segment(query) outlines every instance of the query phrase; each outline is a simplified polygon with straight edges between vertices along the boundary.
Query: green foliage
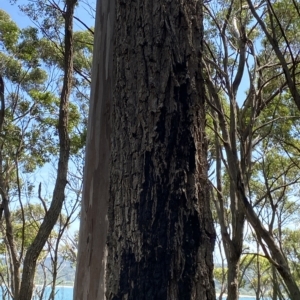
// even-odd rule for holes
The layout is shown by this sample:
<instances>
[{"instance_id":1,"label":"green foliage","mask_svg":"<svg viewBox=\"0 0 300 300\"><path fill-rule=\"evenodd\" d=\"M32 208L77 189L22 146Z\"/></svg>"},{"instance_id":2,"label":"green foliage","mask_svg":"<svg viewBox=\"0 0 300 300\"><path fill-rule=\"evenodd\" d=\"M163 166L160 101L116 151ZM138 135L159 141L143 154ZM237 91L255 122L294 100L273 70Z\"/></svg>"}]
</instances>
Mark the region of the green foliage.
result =
<instances>
[{"instance_id":1,"label":"green foliage","mask_svg":"<svg viewBox=\"0 0 300 300\"><path fill-rule=\"evenodd\" d=\"M19 37L20 31L20 30L15 22L13 22L8 14L2 10L0 10L0 42L5 44L8 50L12 50L17 42Z\"/></svg>"},{"instance_id":2,"label":"green foliage","mask_svg":"<svg viewBox=\"0 0 300 300\"><path fill-rule=\"evenodd\" d=\"M241 222L238 216L243 213L237 204L243 202L236 187L235 168L239 169L243 182L243 188L248 200L260 222L254 222L254 218L246 214L251 222L253 232L259 232L261 223L275 243L266 242L264 234L260 234L263 246L268 249L263 253L272 253L270 245L276 245L287 259L294 277L299 283L299 257L297 241L297 231L291 230L294 222L299 222L299 218L300 146L300 112L294 101L287 79L287 71L283 71L283 67L273 45L263 32L259 21L264 23L273 40L279 47L287 63L291 77L298 87L300 80L299 74L300 16L300 7L298 2L281 0L280 1L255 3L254 8L261 19L256 19L246 1L210 1L205 3L205 48L203 52L204 78L208 84L207 93L208 112L207 125L207 134L209 139L210 163L215 172L211 171L211 180L214 185L219 184L214 191L214 201L216 208L213 212L222 235L226 256L232 254L232 248L244 241L246 247L252 249L253 242L257 242L250 233L238 234ZM261 297L271 294L274 280L282 288L283 283L276 276L280 277L271 266L272 260L262 257L260 253L253 253L241 258L241 269L243 276L240 280L240 287L251 285L254 292ZM215 151L219 146L220 150L219 162ZM278 263L277 257L272 258Z\"/></svg>"},{"instance_id":3,"label":"green foliage","mask_svg":"<svg viewBox=\"0 0 300 300\"><path fill-rule=\"evenodd\" d=\"M255 294L259 294L260 298L272 295L271 294L273 286L272 281L272 271L270 262L264 257L258 255L252 254L248 254L243 256L241 260L242 262L240 268L240 274L243 274L243 278L240 278L240 286L245 288L252 289Z\"/></svg>"},{"instance_id":4,"label":"green foliage","mask_svg":"<svg viewBox=\"0 0 300 300\"><path fill-rule=\"evenodd\" d=\"M18 246L21 247L22 242L26 250L32 243L36 235L39 228L41 222L44 216L44 212L40 205L29 205L24 207L24 218L25 223L23 225L23 218L22 214L20 210L18 210L13 214L12 219L14 223L14 234L15 240ZM22 233L24 229L24 234Z\"/></svg>"},{"instance_id":5,"label":"green foliage","mask_svg":"<svg viewBox=\"0 0 300 300\"><path fill-rule=\"evenodd\" d=\"M22 244L25 249L29 247L33 241L35 237L41 223L45 215L45 211L40 204L28 204L22 208L24 209L20 208L12 212L11 216L11 220L13 225L13 232L16 244L18 251L21 251ZM4 255L7 251L6 244L7 243L5 235L5 231L2 231L2 237L0 245L0 255Z\"/></svg>"},{"instance_id":6,"label":"green foliage","mask_svg":"<svg viewBox=\"0 0 300 300\"><path fill-rule=\"evenodd\" d=\"M214 270L214 276L215 280L219 281L217 282L221 282L223 281L223 277L227 275L227 273L228 269L226 268L219 267L215 267Z\"/></svg>"},{"instance_id":7,"label":"green foliage","mask_svg":"<svg viewBox=\"0 0 300 300\"><path fill-rule=\"evenodd\" d=\"M37 28L31 27L20 30L4 11L0 11L3 18L0 27L0 45L3 50L0 54L0 72L7 81L6 86L12 86L11 92L6 93L6 100L5 125L1 134L4 145L3 150L12 161L16 159L12 157L12 153L18 152L18 161L24 172L33 172L57 155L57 125L59 106L59 89L62 83L60 74L56 73L56 78L50 77L51 72L57 72L57 66L61 71L63 67L63 46L60 42L60 38L55 41L41 36ZM83 103L71 102L69 108L69 123L68 127L71 140L71 148L74 155L85 146L85 127L87 116L80 111ZM75 32L75 58L74 65L78 72L83 72L88 78L90 74L93 36L87 31ZM75 78L77 91L82 84L84 91L88 85ZM45 20L45 24L52 23Z\"/></svg>"},{"instance_id":8,"label":"green foliage","mask_svg":"<svg viewBox=\"0 0 300 300\"><path fill-rule=\"evenodd\" d=\"M292 230L287 228L282 231L280 237L283 240L282 245L283 248L290 263L292 270L293 275L296 280L297 280L298 284L300 284L300 230ZM299 207L298 210L299 212Z\"/></svg>"},{"instance_id":9,"label":"green foliage","mask_svg":"<svg viewBox=\"0 0 300 300\"><path fill-rule=\"evenodd\" d=\"M31 1L20 7L33 21L35 25L20 29L5 11L0 10L0 76L4 79L5 90L4 97L5 109L1 112L4 106L0 105L0 117L4 116L3 122L0 134L0 183L2 202L4 193L9 206L13 243L10 243L9 234L10 227L2 215L0 254L2 258L0 262L1 284L3 279L6 286L13 287L14 273L17 269L14 265L15 260L19 260L22 274L22 264L27 250L35 239L37 234L50 206L49 200L42 198L41 183L47 175L45 187L52 191L53 181L50 166L56 164L59 154L58 120L65 69L64 54L64 26L65 20L62 12L65 8L63 2L61 9L42 1ZM51 262L49 270L59 269L60 264L55 260L56 255L62 255L62 245L58 246L62 241L70 223L77 217L81 190L82 159L85 145L89 90L93 45L93 37L90 30L81 30L74 33L74 70L70 101L68 105L68 129L71 145L71 166L68 174L68 182L63 205L63 211L48 240L38 260L42 271L47 257Z\"/></svg>"}]
</instances>

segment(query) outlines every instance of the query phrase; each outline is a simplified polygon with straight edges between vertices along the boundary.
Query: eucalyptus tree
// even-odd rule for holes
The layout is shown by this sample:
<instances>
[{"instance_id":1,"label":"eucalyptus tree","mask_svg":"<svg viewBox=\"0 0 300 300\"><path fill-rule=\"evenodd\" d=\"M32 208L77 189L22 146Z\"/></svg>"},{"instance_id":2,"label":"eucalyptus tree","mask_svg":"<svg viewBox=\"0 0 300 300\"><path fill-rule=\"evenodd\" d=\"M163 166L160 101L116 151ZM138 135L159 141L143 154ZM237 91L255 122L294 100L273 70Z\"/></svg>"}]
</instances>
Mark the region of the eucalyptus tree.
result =
<instances>
[{"instance_id":1,"label":"eucalyptus tree","mask_svg":"<svg viewBox=\"0 0 300 300\"><path fill-rule=\"evenodd\" d=\"M88 128L87 149L79 241L78 259L74 299L215 299L212 271L212 254L215 237L210 209L209 188L207 180L206 141L204 132L205 114L201 60L202 50L202 1L175 0L128 1L100 0L97 8L89 122Z\"/></svg>"},{"instance_id":2,"label":"eucalyptus tree","mask_svg":"<svg viewBox=\"0 0 300 300\"><path fill-rule=\"evenodd\" d=\"M206 15L206 48L203 63L206 69L205 79L208 96L207 97L211 119L208 125L215 136L211 151L211 155L215 162L214 198L226 256L228 263L228 299L238 299L238 280L240 259L243 252L243 229L245 222L245 216L253 227L264 254L275 267L282 277L287 287L291 299L299 299L299 289L292 274L284 253L274 238L273 227L275 222L270 219L268 231L263 224L264 222L253 204L257 195L253 189L253 177L263 165L264 153L261 149L265 147L265 139L271 133L273 143L283 132L276 136L272 129L281 129L285 127L285 132L290 136L297 126L297 114L293 111L286 111L282 115L282 108L287 102L289 84L285 70L281 68L281 62L267 39L260 35L258 28L259 21L253 15L247 4L242 1L230 1L221 3L208 2L205 7ZM278 193L287 186L298 183L298 176L286 184L282 183L282 178L278 175L276 179L278 189ZM284 165L283 175L296 170L298 157ZM276 200L265 195L263 199L274 208L272 216L276 214L281 197ZM268 184L272 179L272 174L268 173L265 183L265 189L270 192ZM292 63L292 69L297 69L297 60ZM267 148L272 153L279 148ZM285 155L281 147L280 155Z\"/></svg>"},{"instance_id":3,"label":"eucalyptus tree","mask_svg":"<svg viewBox=\"0 0 300 300\"><path fill-rule=\"evenodd\" d=\"M72 22L73 18L72 13L76 1L70 1L67 6L68 10L64 14L56 15L56 25L66 27L63 31L59 31L60 36L53 36L50 41L45 28L30 27L20 30L4 11L0 11L1 17L0 25L1 37L0 41L1 111L0 175L4 238L12 264L10 281L7 287L10 294L15 299L31 299L36 264L59 217L63 206L68 215L59 232L60 236L74 214L79 202L81 193L79 184L82 165L79 155L84 153L83 146L85 142L85 129L87 106L85 99L89 84L89 59L92 48L92 35L83 31L76 32L73 39ZM42 196L40 185L37 193L37 186L34 180L30 180L30 176L35 170L50 162L58 164L57 175L52 201L49 201ZM30 245L25 245L28 234L27 226L29 219L24 210L24 202L34 198L41 203L43 210L43 220L37 223L37 232L32 231L31 241ZM21 208L21 226L12 221L13 211L16 206ZM19 243L15 234L17 229L19 233L21 242ZM71 170L68 174L68 162L71 158ZM69 102L70 95L78 101ZM74 72L80 73L80 77L73 76ZM72 64L75 60L74 69Z\"/></svg>"}]
</instances>

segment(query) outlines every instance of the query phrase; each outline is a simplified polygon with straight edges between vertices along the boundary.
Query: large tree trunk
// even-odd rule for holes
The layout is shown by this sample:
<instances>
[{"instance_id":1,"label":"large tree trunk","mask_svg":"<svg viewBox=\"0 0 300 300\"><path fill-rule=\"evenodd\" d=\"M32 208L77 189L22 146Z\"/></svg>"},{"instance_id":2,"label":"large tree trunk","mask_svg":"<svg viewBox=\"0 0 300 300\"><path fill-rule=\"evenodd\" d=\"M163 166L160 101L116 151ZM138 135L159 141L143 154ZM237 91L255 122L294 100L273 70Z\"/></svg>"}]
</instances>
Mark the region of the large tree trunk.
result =
<instances>
[{"instance_id":1,"label":"large tree trunk","mask_svg":"<svg viewBox=\"0 0 300 300\"><path fill-rule=\"evenodd\" d=\"M205 121L204 94L201 65L202 41L202 2L194 0L113 1L103 0L98 3L96 22L96 34L86 167L85 176L84 199L82 209L78 261L74 299L173 299L216 299L212 274L212 254L215 236L210 208L207 175L206 144L204 129Z\"/></svg>"}]
</instances>

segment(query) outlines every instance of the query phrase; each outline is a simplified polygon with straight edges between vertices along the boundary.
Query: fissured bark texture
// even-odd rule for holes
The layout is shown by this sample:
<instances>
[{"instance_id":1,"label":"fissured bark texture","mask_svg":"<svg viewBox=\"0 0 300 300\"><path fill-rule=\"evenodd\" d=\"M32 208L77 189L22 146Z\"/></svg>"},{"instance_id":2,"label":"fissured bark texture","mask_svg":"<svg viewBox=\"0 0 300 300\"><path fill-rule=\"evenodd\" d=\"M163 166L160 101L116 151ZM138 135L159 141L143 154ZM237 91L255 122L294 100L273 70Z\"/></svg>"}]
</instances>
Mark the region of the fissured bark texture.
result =
<instances>
[{"instance_id":1,"label":"fissured bark texture","mask_svg":"<svg viewBox=\"0 0 300 300\"><path fill-rule=\"evenodd\" d=\"M111 168L108 215L106 298L114 300L123 299L166 299L175 300L202 299L216 299L212 274L213 264L212 255L215 234L210 209L207 176L206 143L204 131L205 120L204 91L201 66L202 38L202 2L195 0L125 0L116 1L116 16L114 46L114 87L111 117Z\"/></svg>"}]
</instances>

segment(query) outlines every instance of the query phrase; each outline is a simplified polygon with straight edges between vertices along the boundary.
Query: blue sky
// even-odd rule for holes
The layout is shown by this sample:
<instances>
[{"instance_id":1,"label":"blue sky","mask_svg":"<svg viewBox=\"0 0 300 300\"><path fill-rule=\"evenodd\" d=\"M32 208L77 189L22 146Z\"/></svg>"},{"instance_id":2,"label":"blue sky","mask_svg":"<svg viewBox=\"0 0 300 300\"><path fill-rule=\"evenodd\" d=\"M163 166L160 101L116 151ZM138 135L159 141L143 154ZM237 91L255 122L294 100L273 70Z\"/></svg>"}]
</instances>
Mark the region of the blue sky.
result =
<instances>
[{"instance_id":1,"label":"blue sky","mask_svg":"<svg viewBox=\"0 0 300 300\"><path fill-rule=\"evenodd\" d=\"M19 27L23 28L24 27L29 26L33 24L30 20L25 14L21 12L17 6L17 4L13 5L10 4L8 0L3 0L5 1L0 1L0 9L5 11L11 16L12 20L16 22L17 23ZM28 3L28 1L20 0L22 1L18 1L18 4L21 4Z\"/></svg>"},{"instance_id":2,"label":"blue sky","mask_svg":"<svg viewBox=\"0 0 300 300\"><path fill-rule=\"evenodd\" d=\"M28 4L31 1L27 0L18 0L16 4L11 5L9 0L0 0L0 9L6 11L11 17L14 22L16 22L19 27L23 28L29 26L34 26L33 22L23 13L22 13L18 7L20 5ZM75 16L77 17L89 26L93 27L95 22L92 16L93 14L93 10L95 7L96 0L88 0L80 2L81 6L78 7L75 12ZM80 30L84 30L84 27L82 25L75 21L75 27ZM84 3L89 3L90 7L89 7ZM55 1L59 3L61 1Z\"/></svg>"}]
</instances>

